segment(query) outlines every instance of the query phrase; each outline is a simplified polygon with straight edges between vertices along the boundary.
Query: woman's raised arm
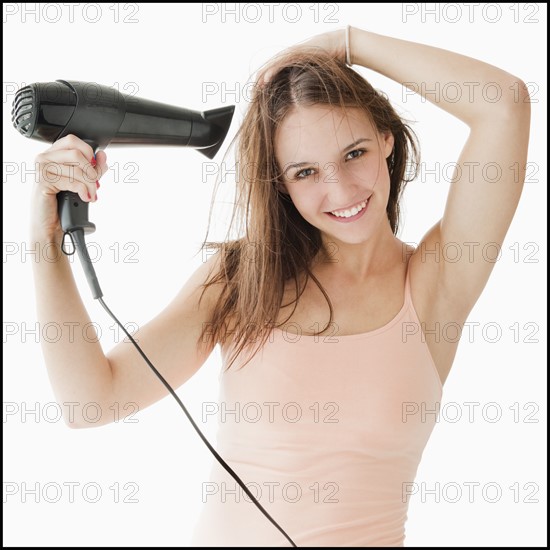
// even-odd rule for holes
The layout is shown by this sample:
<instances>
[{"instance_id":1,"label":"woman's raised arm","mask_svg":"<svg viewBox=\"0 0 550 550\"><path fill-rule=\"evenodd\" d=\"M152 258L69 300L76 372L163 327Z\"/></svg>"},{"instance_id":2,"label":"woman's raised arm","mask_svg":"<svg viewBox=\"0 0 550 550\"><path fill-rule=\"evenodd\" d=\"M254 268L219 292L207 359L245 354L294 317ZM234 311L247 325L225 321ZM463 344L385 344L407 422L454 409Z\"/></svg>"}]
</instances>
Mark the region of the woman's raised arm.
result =
<instances>
[{"instance_id":1,"label":"woman's raised arm","mask_svg":"<svg viewBox=\"0 0 550 550\"><path fill-rule=\"evenodd\" d=\"M490 243L496 248L501 246L516 210L524 184L530 125L530 100L526 85L521 79L485 62L439 48L380 35L352 27L349 33L349 51L352 63L366 67L397 81L468 125L470 133L455 168L444 213L441 219L427 234L419 246L427 250L442 249L449 245L459 248L460 260L446 261L444 256L425 255L426 262L439 260L437 268L437 287L442 291L437 294L455 302L449 304L459 317L465 318L479 297L495 264L483 255L484 246ZM443 123L437 131L443 141L447 130Z\"/></svg>"}]
</instances>

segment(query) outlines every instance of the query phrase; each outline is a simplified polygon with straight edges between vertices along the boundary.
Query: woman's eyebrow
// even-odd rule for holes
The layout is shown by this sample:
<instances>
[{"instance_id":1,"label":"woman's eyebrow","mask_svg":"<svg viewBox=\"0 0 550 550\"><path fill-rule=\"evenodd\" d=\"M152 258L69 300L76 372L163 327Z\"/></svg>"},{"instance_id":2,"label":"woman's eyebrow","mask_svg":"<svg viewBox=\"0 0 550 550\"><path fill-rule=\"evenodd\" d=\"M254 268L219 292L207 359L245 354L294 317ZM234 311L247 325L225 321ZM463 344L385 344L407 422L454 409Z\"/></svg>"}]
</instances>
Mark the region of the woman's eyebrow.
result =
<instances>
[{"instance_id":1,"label":"woman's eyebrow","mask_svg":"<svg viewBox=\"0 0 550 550\"><path fill-rule=\"evenodd\" d=\"M346 147L342 150L344 152L349 150L356 146L365 141L374 141L370 138L360 138L351 144Z\"/></svg>"},{"instance_id":2,"label":"woman's eyebrow","mask_svg":"<svg viewBox=\"0 0 550 550\"><path fill-rule=\"evenodd\" d=\"M294 168L300 168L303 166L311 165L317 163L309 162L302 162L298 163L292 163L288 165L287 166L282 174L286 176L289 170L293 169Z\"/></svg>"},{"instance_id":3,"label":"woman's eyebrow","mask_svg":"<svg viewBox=\"0 0 550 550\"><path fill-rule=\"evenodd\" d=\"M286 175L288 171L294 168L300 168L304 166L315 164L317 164L314 162L301 161L303 162L288 164L283 173L283 175ZM342 152L345 152L349 150L363 142L367 141L369 142L374 141L370 138L361 138L342 149Z\"/></svg>"}]
</instances>

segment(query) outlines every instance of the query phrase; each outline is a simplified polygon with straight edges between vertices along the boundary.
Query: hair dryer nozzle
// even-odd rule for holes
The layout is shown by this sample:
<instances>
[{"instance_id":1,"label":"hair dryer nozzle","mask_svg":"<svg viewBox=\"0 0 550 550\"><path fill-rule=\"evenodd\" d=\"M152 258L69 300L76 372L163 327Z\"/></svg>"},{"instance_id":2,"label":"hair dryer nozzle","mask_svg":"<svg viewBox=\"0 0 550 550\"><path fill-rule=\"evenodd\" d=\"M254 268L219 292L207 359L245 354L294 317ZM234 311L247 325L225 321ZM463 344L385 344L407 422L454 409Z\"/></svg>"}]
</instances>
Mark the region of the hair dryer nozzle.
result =
<instances>
[{"instance_id":1,"label":"hair dryer nozzle","mask_svg":"<svg viewBox=\"0 0 550 550\"><path fill-rule=\"evenodd\" d=\"M207 111L203 113L204 118L212 127L212 135L214 135L218 138L215 144L203 149L198 150L209 159L213 159L222 145L229 130L234 113L235 106L228 106Z\"/></svg>"}]
</instances>

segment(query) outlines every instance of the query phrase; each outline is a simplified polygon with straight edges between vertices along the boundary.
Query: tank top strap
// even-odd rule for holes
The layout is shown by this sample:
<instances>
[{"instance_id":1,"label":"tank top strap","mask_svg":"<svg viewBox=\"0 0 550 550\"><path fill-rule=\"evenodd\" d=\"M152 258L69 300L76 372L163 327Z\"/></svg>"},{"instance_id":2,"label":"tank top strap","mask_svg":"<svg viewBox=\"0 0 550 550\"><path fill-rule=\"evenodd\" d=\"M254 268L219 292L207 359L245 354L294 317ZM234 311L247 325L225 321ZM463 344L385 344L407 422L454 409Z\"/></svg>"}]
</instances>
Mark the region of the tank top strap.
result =
<instances>
[{"instance_id":1,"label":"tank top strap","mask_svg":"<svg viewBox=\"0 0 550 550\"><path fill-rule=\"evenodd\" d=\"M410 280L410 258L411 260L410 256L407 262L406 275L405 287L404 292L404 306L407 305L412 305L411 291Z\"/></svg>"}]
</instances>

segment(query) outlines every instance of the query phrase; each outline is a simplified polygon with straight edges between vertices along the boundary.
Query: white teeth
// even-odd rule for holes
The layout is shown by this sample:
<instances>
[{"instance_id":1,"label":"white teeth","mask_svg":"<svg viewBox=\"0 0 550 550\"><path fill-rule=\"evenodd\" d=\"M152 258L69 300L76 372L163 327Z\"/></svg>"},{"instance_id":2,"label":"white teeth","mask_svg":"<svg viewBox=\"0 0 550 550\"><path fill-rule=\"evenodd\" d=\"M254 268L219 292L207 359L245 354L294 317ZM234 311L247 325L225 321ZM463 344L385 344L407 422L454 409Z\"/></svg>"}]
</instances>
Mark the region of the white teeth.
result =
<instances>
[{"instance_id":1,"label":"white teeth","mask_svg":"<svg viewBox=\"0 0 550 550\"><path fill-rule=\"evenodd\" d=\"M338 217L343 217L347 218L351 217L355 215L365 207L368 202L368 198L366 201L364 201L358 205L350 209L341 211L333 211L330 213Z\"/></svg>"}]
</instances>

